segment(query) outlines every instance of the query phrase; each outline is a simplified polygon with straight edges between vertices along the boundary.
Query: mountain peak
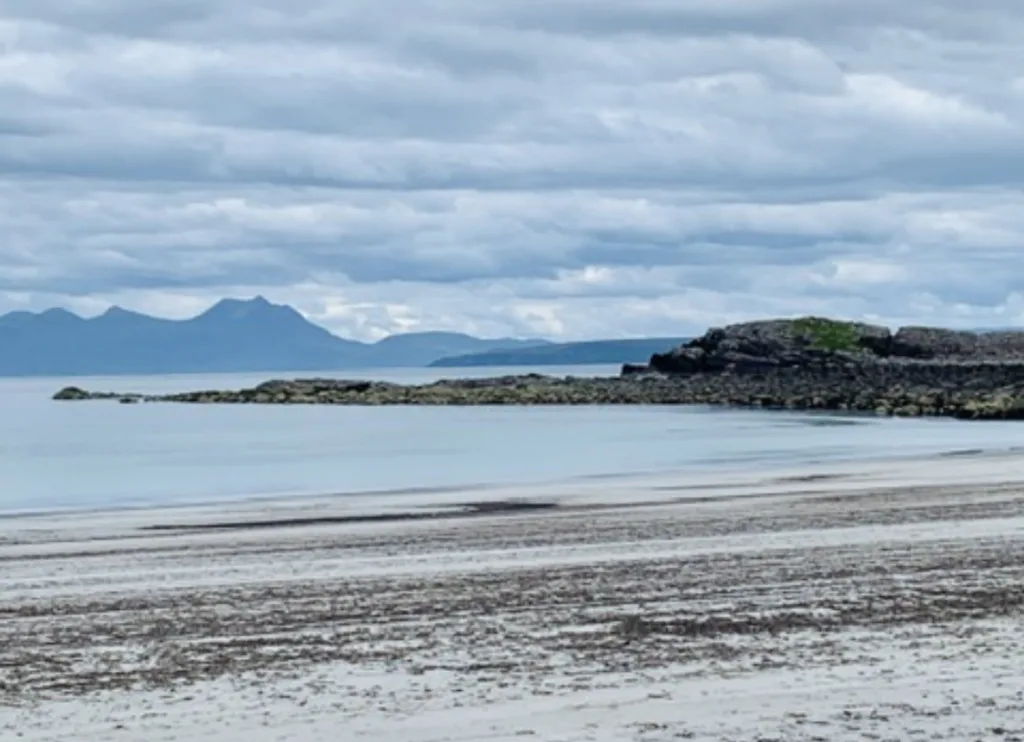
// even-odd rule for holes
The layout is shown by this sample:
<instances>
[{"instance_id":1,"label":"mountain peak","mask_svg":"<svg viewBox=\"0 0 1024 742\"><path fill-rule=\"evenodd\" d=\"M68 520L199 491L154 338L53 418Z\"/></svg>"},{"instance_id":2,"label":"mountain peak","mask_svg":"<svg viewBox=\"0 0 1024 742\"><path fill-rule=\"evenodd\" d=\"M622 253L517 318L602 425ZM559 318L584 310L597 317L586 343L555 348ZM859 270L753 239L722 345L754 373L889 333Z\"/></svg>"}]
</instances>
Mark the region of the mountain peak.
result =
<instances>
[{"instance_id":1,"label":"mountain peak","mask_svg":"<svg viewBox=\"0 0 1024 742\"><path fill-rule=\"evenodd\" d=\"M78 324L86 322L81 317L64 308L51 308L37 313L29 310L15 310L0 316L0 327L13 328L24 330L43 329L55 329L76 327Z\"/></svg>"},{"instance_id":2,"label":"mountain peak","mask_svg":"<svg viewBox=\"0 0 1024 742\"><path fill-rule=\"evenodd\" d=\"M62 307L53 307L40 312L38 316L51 319L66 320L80 320L81 318L76 314Z\"/></svg>"},{"instance_id":3,"label":"mountain peak","mask_svg":"<svg viewBox=\"0 0 1024 742\"><path fill-rule=\"evenodd\" d=\"M132 328L149 330L159 325L163 325L173 321L151 316L115 305L113 305L105 311L91 320L92 324L99 326L118 327L124 329Z\"/></svg>"},{"instance_id":4,"label":"mountain peak","mask_svg":"<svg viewBox=\"0 0 1024 742\"><path fill-rule=\"evenodd\" d=\"M101 318L122 317L127 316L142 316L138 313L124 308L117 305L112 305L99 316Z\"/></svg>"},{"instance_id":5,"label":"mountain peak","mask_svg":"<svg viewBox=\"0 0 1024 742\"><path fill-rule=\"evenodd\" d=\"M284 305L274 304L260 294L249 299L231 298L226 298L219 300L196 318L243 319L276 315L293 315L301 317L299 313L291 307Z\"/></svg>"},{"instance_id":6,"label":"mountain peak","mask_svg":"<svg viewBox=\"0 0 1024 742\"><path fill-rule=\"evenodd\" d=\"M248 298L225 297L212 306L248 307L254 309L281 308L285 305L274 304L267 299L262 295L258 295Z\"/></svg>"}]
</instances>

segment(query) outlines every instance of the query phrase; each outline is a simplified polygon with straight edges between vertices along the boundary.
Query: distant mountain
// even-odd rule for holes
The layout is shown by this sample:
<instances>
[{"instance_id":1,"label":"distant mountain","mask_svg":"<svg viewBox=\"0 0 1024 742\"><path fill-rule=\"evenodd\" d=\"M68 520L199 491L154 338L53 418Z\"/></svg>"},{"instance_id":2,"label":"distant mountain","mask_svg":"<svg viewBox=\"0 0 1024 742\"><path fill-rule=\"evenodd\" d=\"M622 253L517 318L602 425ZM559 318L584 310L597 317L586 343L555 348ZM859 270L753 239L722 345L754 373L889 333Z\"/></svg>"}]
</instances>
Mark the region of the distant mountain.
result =
<instances>
[{"instance_id":1,"label":"distant mountain","mask_svg":"<svg viewBox=\"0 0 1024 742\"><path fill-rule=\"evenodd\" d=\"M422 332L418 333L397 334L386 337L369 347L369 365L377 367L416 366L430 366L437 358L491 351L497 349L514 349L548 345L547 341L536 339L483 339L459 333L441 332Z\"/></svg>"},{"instance_id":2,"label":"distant mountain","mask_svg":"<svg viewBox=\"0 0 1024 742\"><path fill-rule=\"evenodd\" d=\"M223 299L195 318L184 320L168 320L113 307L98 317L86 319L60 308L37 313L18 311L0 316L0 376L79 375L106 375L267 371L320 371L388 366L425 366L441 356L539 344L544 341L501 338L489 340L453 333L414 333L395 335L371 344L340 338L308 320L290 306L274 304L259 296L251 300Z\"/></svg>"},{"instance_id":3,"label":"distant mountain","mask_svg":"<svg viewBox=\"0 0 1024 742\"><path fill-rule=\"evenodd\" d=\"M687 338L641 338L635 339L589 341L545 345L512 349L496 349L475 353L441 358L431 363L433 367L525 366L639 363L646 363L652 354L664 352L690 340Z\"/></svg>"}]
</instances>

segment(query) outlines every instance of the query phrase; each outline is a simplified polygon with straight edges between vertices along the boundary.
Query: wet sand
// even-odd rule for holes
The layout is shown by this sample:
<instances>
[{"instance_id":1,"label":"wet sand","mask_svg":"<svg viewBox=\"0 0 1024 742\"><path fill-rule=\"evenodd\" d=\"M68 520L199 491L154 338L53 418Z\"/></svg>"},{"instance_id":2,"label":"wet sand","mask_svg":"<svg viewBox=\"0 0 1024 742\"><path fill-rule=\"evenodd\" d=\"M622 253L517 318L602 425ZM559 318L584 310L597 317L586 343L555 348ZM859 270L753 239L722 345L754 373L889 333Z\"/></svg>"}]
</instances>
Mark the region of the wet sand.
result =
<instances>
[{"instance_id":1,"label":"wet sand","mask_svg":"<svg viewBox=\"0 0 1024 742\"><path fill-rule=\"evenodd\" d=\"M422 492L360 498L322 498L190 508L53 515L0 519L0 738L30 740L214 740L255 742L360 739L408 741L545 740L1024 740L1024 455L967 453L924 460L820 467L787 472L644 477L484 491Z\"/></svg>"}]
</instances>

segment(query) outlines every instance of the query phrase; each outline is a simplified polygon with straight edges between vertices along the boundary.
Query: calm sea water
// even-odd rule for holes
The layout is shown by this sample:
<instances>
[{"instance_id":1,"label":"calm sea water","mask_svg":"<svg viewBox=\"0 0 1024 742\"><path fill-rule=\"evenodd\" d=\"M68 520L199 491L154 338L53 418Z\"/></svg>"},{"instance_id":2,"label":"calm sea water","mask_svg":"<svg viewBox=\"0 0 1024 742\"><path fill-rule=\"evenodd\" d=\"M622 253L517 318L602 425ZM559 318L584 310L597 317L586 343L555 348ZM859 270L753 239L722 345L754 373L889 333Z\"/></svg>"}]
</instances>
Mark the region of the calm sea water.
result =
<instances>
[{"instance_id":1,"label":"calm sea water","mask_svg":"<svg viewBox=\"0 0 1024 742\"><path fill-rule=\"evenodd\" d=\"M91 389L149 392L248 386L268 379L268 374L242 375L0 380L0 512L197 503L260 496L319 494L563 480L577 477L705 468L765 466L979 448L1004 449L1024 443L1024 426L1011 423L967 423L948 420L902 420L679 407L414 407L222 406L52 402L51 394L72 381ZM493 375L513 371L498 369L405 369L337 374L344 377L420 382L451 375ZM570 369L539 369L543 374L612 375L613 367L577 367Z\"/></svg>"}]
</instances>

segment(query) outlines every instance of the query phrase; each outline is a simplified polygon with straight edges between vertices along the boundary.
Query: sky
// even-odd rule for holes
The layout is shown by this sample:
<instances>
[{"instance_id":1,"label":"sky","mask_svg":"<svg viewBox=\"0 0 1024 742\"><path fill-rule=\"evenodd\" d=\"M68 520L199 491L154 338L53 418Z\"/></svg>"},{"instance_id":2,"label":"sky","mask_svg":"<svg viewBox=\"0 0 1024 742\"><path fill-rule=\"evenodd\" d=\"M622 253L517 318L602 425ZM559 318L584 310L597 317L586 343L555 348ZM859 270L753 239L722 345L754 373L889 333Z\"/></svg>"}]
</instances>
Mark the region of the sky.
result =
<instances>
[{"instance_id":1,"label":"sky","mask_svg":"<svg viewBox=\"0 0 1024 742\"><path fill-rule=\"evenodd\" d=\"M451 0L4 0L0 7L0 312L61 306L92 316L113 304L166 317L191 317L221 297L263 295L295 308L339 335L368 340L394 332L435 329L561 339L684 334L746 319L814 314L878 322L976 327L1024 325L1024 9L1013 0Z\"/></svg>"}]
</instances>

